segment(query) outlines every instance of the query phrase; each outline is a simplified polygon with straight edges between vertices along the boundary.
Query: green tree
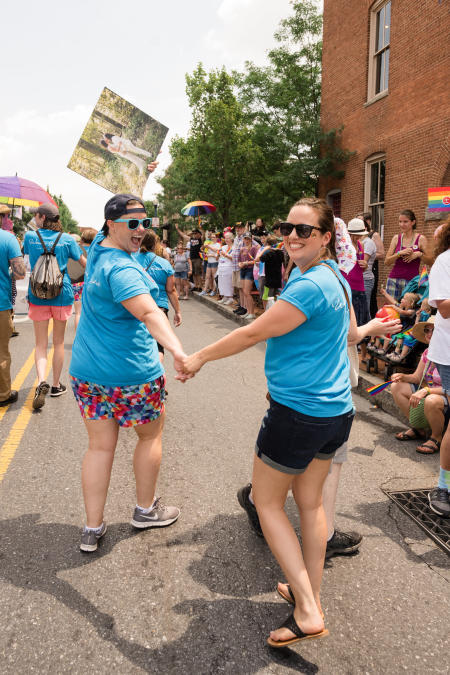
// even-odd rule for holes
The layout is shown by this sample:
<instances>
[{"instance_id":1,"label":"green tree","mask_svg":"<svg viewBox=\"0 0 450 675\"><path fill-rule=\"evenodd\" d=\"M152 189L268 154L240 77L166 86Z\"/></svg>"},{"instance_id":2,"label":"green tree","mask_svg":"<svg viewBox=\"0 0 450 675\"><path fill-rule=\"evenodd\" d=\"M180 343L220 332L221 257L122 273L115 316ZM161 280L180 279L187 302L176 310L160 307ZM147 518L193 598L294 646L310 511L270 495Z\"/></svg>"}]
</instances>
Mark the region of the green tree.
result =
<instances>
[{"instance_id":1,"label":"green tree","mask_svg":"<svg viewBox=\"0 0 450 675\"><path fill-rule=\"evenodd\" d=\"M294 14L281 22L279 30L274 35L280 45L268 53L269 66L260 68L250 62L246 62L246 73L236 75L239 86L239 98L244 107L247 121L253 131L253 140L260 149L263 160L248 195L247 208L250 216L284 214L292 202L304 195L317 193L319 177L328 175L343 176L341 167L351 154L340 147L341 130L332 130L326 133L321 130L320 120L322 34L322 17L315 2L311 0L294 0L292 4Z\"/></svg>"},{"instance_id":2,"label":"green tree","mask_svg":"<svg viewBox=\"0 0 450 675\"><path fill-rule=\"evenodd\" d=\"M79 234L78 222L74 220L70 211L68 207L65 203L61 195L60 196L52 195L52 197L56 203L59 209L60 217L62 228L64 232L73 233Z\"/></svg>"},{"instance_id":3,"label":"green tree","mask_svg":"<svg viewBox=\"0 0 450 675\"><path fill-rule=\"evenodd\" d=\"M255 168L260 159L259 149L253 142L252 133L245 120L242 104L236 98L236 78L223 68L207 73L200 63L192 75L186 75L186 91L192 112L191 127L187 139L175 138L172 142L170 149L173 161L166 174L160 181L164 191L160 198L166 214L179 212L186 202L199 199L212 202L218 208L215 219L227 224L236 218L250 188Z\"/></svg>"}]
</instances>

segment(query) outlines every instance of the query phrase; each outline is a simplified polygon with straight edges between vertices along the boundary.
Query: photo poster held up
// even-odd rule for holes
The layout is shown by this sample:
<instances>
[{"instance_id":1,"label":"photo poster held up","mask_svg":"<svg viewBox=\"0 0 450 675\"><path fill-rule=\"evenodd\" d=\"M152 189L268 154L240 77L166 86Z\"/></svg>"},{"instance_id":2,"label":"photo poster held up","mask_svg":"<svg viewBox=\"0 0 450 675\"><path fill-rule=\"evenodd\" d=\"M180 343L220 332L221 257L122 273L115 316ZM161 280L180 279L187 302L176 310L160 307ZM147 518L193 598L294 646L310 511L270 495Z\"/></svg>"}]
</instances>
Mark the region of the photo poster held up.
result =
<instances>
[{"instance_id":1,"label":"photo poster held up","mask_svg":"<svg viewBox=\"0 0 450 675\"><path fill-rule=\"evenodd\" d=\"M141 197L149 175L147 165L156 159L168 132L168 128L115 93L105 87L102 92L68 164L68 168L114 193L130 193Z\"/></svg>"}]
</instances>

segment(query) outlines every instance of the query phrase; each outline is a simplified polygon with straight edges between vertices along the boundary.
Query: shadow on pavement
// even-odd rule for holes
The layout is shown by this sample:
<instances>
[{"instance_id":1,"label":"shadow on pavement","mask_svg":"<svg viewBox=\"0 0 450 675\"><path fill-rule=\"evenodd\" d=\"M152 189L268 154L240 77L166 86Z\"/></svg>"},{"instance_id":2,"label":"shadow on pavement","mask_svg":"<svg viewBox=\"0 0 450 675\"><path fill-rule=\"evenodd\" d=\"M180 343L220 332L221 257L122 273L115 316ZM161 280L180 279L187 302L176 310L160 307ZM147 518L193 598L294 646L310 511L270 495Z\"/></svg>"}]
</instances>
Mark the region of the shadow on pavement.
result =
<instances>
[{"instance_id":1,"label":"shadow on pavement","mask_svg":"<svg viewBox=\"0 0 450 675\"><path fill-rule=\"evenodd\" d=\"M82 555L77 548L80 531L76 526L57 523L39 523L39 514L28 514L0 521L0 578L14 586L47 594L88 621L101 639L108 642L133 664L149 673L172 672L193 672L200 675L221 671L241 675L253 673L274 663L301 673L315 674L319 668L292 650L272 650L264 644L270 630L282 623L290 611L284 602L251 602L248 597L275 589L274 561L263 541L256 545L252 533L240 534L244 525L242 517L219 515L206 525L161 545L171 546L207 543L207 547L201 559L190 564L189 571L195 580L218 593L244 597L212 600L198 599L182 601L172 611L192 618L186 631L182 636L155 649L137 644L116 633L113 616L102 612L69 583L59 577L59 573L87 565L109 554L116 544L135 535L127 523L113 524L95 554Z\"/></svg>"}]
</instances>

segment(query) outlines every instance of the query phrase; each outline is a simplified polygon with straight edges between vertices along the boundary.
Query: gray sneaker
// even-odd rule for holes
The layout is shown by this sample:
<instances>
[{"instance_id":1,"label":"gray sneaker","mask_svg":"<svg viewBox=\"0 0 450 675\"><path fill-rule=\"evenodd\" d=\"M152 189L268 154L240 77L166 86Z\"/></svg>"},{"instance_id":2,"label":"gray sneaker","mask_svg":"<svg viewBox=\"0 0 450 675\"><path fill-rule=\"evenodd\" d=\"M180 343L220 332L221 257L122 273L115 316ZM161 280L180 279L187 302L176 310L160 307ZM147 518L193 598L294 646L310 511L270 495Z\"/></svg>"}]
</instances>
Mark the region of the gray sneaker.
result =
<instances>
[{"instance_id":1,"label":"gray sneaker","mask_svg":"<svg viewBox=\"0 0 450 675\"><path fill-rule=\"evenodd\" d=\"M107 528L106 523L102 523L102 528L99 533L92 531L87 530L83 530L81 538L80 550L86 552L92 552L98 549L98 542L101 537L106 533Z\"/></svg>"},{"instance_id":2,"label":"gray sneaker","mask_svg":"<svg viewBox=\"0 0 450 675\"><path fill-rule=\"evenodd\" d=\"M43 407L45 403L45 398L50 389L50 385L47 382L43 381L36 387L34 398L32 404L33 410L37 410Z\"/></svg>"},{"instance_id":3,"label":"gray sneaker","mask_svg":"<svg viewBox=\"0 0 450 675\"><path fill-rule=\"evenodd\" d=\"M450 517L450 501L449 503L450 494L447 490L438 487L431 490L428 495L428 499L431 510L438 515L444 518Z\"/></svg>"},{"instance_id":4,"label":"gray sneaker","mask_svg":"<svg viewBox=\"0 0 450 675\"><path fill-rule=\"evenodd\" d=\"M177 520L180 514L180 510L176 507L163 505L160 498L158 498L155 503L154 508L147 514L142 513L136 506L131 523L135 528L144 529L155 527L160 527L169 526Z\"/></svg>"}]
</instances>

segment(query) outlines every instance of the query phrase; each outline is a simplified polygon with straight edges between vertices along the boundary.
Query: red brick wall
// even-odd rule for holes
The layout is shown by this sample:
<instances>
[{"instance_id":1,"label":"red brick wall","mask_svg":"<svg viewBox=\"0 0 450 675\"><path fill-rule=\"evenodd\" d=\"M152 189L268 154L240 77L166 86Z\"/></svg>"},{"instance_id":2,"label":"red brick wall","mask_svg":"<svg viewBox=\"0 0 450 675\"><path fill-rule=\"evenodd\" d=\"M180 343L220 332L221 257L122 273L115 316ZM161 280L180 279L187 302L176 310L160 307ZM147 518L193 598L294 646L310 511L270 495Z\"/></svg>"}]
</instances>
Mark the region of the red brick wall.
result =
<instances>
[{"instance_id":1,"label":"red brick wall","mask_svg":"<svg viewBox=\"0 0 450 675\"><path fill-rule=\"evenodd\" d=\"M389 82L389 94L366 107L369 51L369 15L373 0L324 0L323 71L321 123L326 130L343 126L343 147L356 152L346 165L344 180L324 179L320 181L319 192L324 198L330 189L342 189L342 216L346 221L362 210L364 205L365 160L375 152L384 152L386 157L385 224L384 242L387 249L393 235L397 233L398 213L405 208L410 208L417 214L418 230L429 236L436 226L435 222L425 222L428 187L441 185L450 159L450 126L448 85L450 70L449 52L447 44L450 27L449 3L436 0L392 0Z\"/></svg>"}]
</instances>

